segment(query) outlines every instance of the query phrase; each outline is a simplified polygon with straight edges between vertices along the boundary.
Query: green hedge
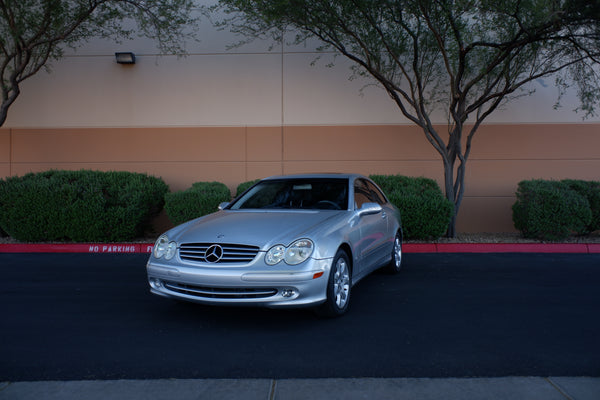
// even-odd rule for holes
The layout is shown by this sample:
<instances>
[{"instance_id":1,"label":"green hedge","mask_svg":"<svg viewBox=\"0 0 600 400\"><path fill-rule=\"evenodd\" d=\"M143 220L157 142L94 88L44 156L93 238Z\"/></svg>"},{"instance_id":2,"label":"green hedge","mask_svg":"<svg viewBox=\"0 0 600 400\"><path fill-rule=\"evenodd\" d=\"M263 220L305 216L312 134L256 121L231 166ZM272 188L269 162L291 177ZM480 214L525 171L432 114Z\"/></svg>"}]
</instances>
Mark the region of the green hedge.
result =
<instances>
[{"instance_id":1,"label":"green hedge","mask_svg":"<svg viewBox=\"0 0 600 400\"><path fill-rule=\"evenodd\" d=\"M436 239L444 235L447 230L453 211L453 204L445 198L438 184L432 179L421 177L409 177L398 175L371 175L370 178L382 188L390 200L401 212L404 237L408 239Z\"/></svg>"},{"instance_id":2,"label":"green hedge","mask_svg":"<svg viewBox=\"0 0 600 400\"><path fill-rule=\"evenodd\" d=\"M164 194L168 191L168 187L161 179L143 174L127 172L105 172L85 170L75 171L52 170L40 173L31 173L21 177L9 177L0 184L0 227L11 236L22 241L100 241L105 242L130 240L142 235L150 225L151 219L159 213L164 204Z\"/></svg>"},{"instance_id":3,"label":"green hedge","mask_svg":"<svg viewBox=\"0 0 600 400\"><path fill-rule=\"evenodd\" d=\"M170 220L173 224L178 225L182 223L217 211L219 204L223 202L227 202L231 200L231 194L227 186L219 182L198 182L193 184L191 188L182 191L165 194L165 209Z\"/></svg>"},{"instance_id":4,"label":"green hedge","mask_svg":"<svg viewBox=\"0 0 600 400\"><path fill-rule=\"evenodd\" d=\"M587 233L589 233L600 230L600 182L596 181L570 180L563 180L562 182L566 184L570 188L586 198L589 203L592 215L590 223L587 228Z\"/></svg>"},{"instance_id":5,"label":"green hedge","mask_svg":"<svg viewBox=\"0 0 600 400\"><path fill-rule=\"evenodd\" d=\"M553 241L562 240L573 234L580 235L591 232L592 227L593 215L590 202L585 194L585 189L588 185L580 181L525 180L520 182L516 194L517 199L512 208L514 226L521 232L524 237Z\"/></svg>"}]
</instances>

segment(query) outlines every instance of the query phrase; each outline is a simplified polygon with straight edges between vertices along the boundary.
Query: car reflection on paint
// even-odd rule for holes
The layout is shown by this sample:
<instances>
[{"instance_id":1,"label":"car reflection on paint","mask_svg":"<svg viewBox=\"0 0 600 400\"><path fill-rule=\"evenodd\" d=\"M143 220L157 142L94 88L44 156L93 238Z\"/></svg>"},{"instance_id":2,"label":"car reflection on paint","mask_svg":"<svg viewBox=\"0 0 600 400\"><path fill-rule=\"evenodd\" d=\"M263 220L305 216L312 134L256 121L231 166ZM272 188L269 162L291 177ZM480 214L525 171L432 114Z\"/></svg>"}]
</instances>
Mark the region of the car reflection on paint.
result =
<instances>
[{"instance_id":1,"label":"car reflection on paint","mask_svg":"<svg viewBox=\"0 0 600 400\"><path fill-rule=\"evenodd\" d=\"M369 178L355 174L307 174L271 177L261 180L229 204L222 204L219 211L177 226L159 237L147 264L147 273L151 292L168 298L217 305L246 305L270 307L314 307L321 315L336 316L345 313L349 305L353 286L374 270L385 266L392 272L399 272L402 260L402 234L400 214L383 193Z\"/></svg>"}]
</instances>

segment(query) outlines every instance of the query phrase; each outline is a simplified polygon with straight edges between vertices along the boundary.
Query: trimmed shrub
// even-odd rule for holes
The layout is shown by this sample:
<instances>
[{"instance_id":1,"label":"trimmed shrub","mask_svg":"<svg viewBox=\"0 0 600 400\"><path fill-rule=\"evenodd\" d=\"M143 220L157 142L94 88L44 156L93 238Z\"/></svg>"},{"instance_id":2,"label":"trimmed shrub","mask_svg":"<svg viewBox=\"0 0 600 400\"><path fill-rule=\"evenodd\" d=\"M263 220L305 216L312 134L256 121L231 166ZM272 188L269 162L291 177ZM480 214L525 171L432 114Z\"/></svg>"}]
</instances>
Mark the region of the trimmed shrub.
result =
<instances>
[{"instance_id":1,"label":"trimmed shrub","mask_svg":"<svg viewBox=\"0 0 600 400\"><path fill-rule=\"evenodd\" d=\"M0 187L0 225L10 236L22 241L99 241L103 242L131 240L142 235L150 225L151 219L159 213L164 204L164 194L168 191L168 187L161 179L143 174L127 172L106 172L85 170L75 171L52 170L40 173L31 173L21 177L9 177Z\"/></svg>"},{"instance_id":2,"label":"trimmed shrub","mask_svg":"<svg viewBox=\"0 0 600 400\"><path fill-rule=\"evenodd\" d=\"M439 186L435 180L423 177L411 177L399 175L371 175L370 178L387 194L397 191L412 193L418 193L430 190L436 191L443 195Z\"/></svg>"},{"instance_id":3,"label":"trimmed shrub","mask_svg":"<svg viewBox=\"0 0 600 400\"><path fill-rule=\"evenodd\" d=\"M599 230L600 230L600 182L596 181L570 180L563 180L562 182L566 184L570 189L574 190L588 200L591 210L592 216L591 221L587 228L587 234Z\"/></svg>"},{"instance_id":4,"label":"trimmed shrub","mask_svg":"<svg viewBox=\"0 0 600 400\"><path fill-rule=\"evenodd\" d=\"M453 211L453 204L445 198L438 184L432 179L421 177L409 177L398 175L371 175L370 178L382 188L390 200L401 212L404 237L408 239L436 239L444 235L447 230Z\"/></svg>"},{"instance_id":5,"label":"trimmed shrub","mask_svg":"<svg viewBox=\"0 0 600 400\"><path fill-rule=\"evenodd\" d=\"M6 237L9 235L2 229L1 224L2 226L2 215L0 215L0 237ZM3 186L7 184L6 183L5 181L0 179L0 192L1 194L4 189L3 188ZM4 212L3 211L1 205L0 208L0 213ZM0 200L1 202L1 198Z\"/></svg>"},{"instance_id":6,"label":"trimmed shrub","mask_svg":"<svg viewBox=\"0 0 600 400\"><path fill-rule=\"evenodd\" d=\"M260 181L260 179L256 179L256 180L249 181L241 183L237 186L236 194L235 197L237 197L247 190L248 189L255 184Z\"/></svg>"},{"instance_id":7,"label":"trimmed shrub","mask_svg":"<svg viewBox=\"0 0 600 400\"><path fill-rule=\"evenodd\" d=\"M543 180L528 180L519 182L516 194L517 200L512 208L514 226L521 232L524 237L553 241L562 240L573 234L582 234L586 232L592 220L592 214L588 200L576 191L570 188L568 184L564 182Z\"/></svg>"},{"instance_id":8,"label":"trimmed shrub","mask_svg":"<svg viewBox=\"0 0 600 400\"><path fill-rule=\"evenodd\" d=\"M182 191L165 194L165 209L170 220L173 224L178 225L182 223L217 211L220 203L231 201L231 193L225 184L218 182L198 182L193 184L191 188Z\"/></svg>"}]
</instances>

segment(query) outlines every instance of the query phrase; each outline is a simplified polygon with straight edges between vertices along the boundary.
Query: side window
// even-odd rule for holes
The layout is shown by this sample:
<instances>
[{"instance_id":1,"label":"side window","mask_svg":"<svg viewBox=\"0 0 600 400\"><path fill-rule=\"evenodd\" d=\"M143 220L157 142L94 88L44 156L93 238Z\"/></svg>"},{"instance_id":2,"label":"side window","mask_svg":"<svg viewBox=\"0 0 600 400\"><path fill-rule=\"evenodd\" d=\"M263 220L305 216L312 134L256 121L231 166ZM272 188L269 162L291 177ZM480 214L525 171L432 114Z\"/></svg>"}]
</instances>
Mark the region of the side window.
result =
<instances>
[{"instance_id":1,"label":"side window","mask_svg":"<svg viewBox=\"0 0 600 400\"><path fill-rule=\"evenodd\" d=\"M354 198L356 209L361 208L363 204L369 202L376 203L382 205L387 203L385 196L381 192L375 185L368 181L361 179L355 180L354 193L355 191Z\"/></svg>"},{"instance_id":2,"label":"side window","mask_svg":"<svg viewBox=\"0 0 600 400\"><path fill-rule=\"evenodd\" d=\"M360 179L355 181L354 188L354 200L356 209L360 209L364 203L371 202L370 196L369 195L369 191L364 180Z\"/></svg>"},{"instance_id":3,"label":"side window","mask_svg":"<svg viewBox=\"0 0 600 400\"><path fill-rule=\"evenodd\" d=\"M377 187L371 182L367 181L366 183L373 202L375 202L381 205L385 204L386 203L386 199L385 197Z\"/></svg>"}]
</instances>

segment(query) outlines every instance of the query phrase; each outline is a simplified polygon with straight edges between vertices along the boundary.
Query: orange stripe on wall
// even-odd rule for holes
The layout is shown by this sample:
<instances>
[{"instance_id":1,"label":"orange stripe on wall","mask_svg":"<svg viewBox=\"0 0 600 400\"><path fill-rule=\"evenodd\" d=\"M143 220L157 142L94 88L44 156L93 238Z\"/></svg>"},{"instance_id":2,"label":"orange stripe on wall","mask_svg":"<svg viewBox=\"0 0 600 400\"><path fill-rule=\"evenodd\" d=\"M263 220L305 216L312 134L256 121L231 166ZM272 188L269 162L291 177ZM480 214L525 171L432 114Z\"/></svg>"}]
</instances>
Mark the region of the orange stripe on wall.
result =
<instances>
[{"instance_id":1,"label":"orange stripe on wall","mask_svg":"<svg viewBox=\"0 0 600 400\"><path fill-rule=\"evenodd\" d=\"M51 169L127 170L161 176L170 186L171 190L183 190L198 181L222 181L234 191L239 182L284 173L315 172L354 172L366 174L396 174L431 177L441 183L443 179L442 161L418 127L406 125L358 125L353 126L214 127L19 129L11 129L0 129L0 176L19 175ZM476 135L467 168L465 197L458 219L458 232L513 232L511 208L519 180L535 178L556 179L566 178L600 180L600 124L526 124L522 125L483 125Z\"/></svg>"}]
</instances>

